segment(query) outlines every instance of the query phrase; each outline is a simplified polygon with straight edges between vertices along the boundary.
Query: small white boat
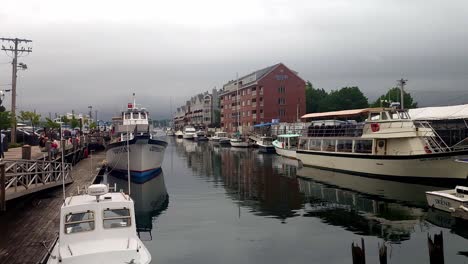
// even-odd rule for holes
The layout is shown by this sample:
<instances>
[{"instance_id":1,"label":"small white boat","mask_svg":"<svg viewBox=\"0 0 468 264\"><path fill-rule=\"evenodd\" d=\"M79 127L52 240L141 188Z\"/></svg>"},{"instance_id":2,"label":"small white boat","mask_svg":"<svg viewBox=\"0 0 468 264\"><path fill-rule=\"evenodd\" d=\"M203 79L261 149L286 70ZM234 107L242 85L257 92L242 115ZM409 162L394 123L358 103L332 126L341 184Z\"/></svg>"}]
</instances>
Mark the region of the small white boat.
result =
<instances>
[{"instance_id":1,"label":"small white boat","mask_svg":"<svg viewBox=\"0 0 468 264\"><path fill-rule=\"evenodd\" d=\"M299 138L302 135L298 134L285 134L281 135L278 135L277 139L272 143L274 146L277 154L286 157L290 158L297 159L296 151L297 149Z\"/></svg>"},{"instance_id":2,"label":"small white boat","mask_svg":"<svg viewBox=\"0 0 468 264\"><path fill-rule=\"evenodd\" d=\"M151 262L151 255L137 235L134 205L133 201L128 194L116 192L109 193L107 185L101 184L88 186L87 194L67 197L60 211L60 225L59 238L50 253L47 264L69 264L82 263L91 264L114 263L133 263L146 264Z\"/></svg>"},{"instance_id":3,"label":"small white boat","mask_svg":"<svg viewBox=\"0 0 468 264\"><path fill-rule=\"evenodd\" d=\"M172 128L167 128L165 132L167 136L174 136L175 134Z\"/></svg>"},{"instance_id":4,"label":"small white boat","mask_svg":"<svg viewBox=\"0 0 468 264\"><path fill-rule=\"evenodd\" d=\"M203 141L207 141L208 139L205 132L201 130L198 130L194 135L194 140L198 142Z\"/></svg>"},{"instance_id":5,"label":"small white boat","mask_svg":"<svg viewBox=\"0 0 468 264\"><path fill-rule=\"evenodd\" d=\"M426 192L426 196L427 200L429 206L443 211L449 212L453 212L462 206L468 207L468 187L462 186L456 186L455 189L444 190L440 191L434 191Z\"/></svg>"},{"instance_id":6,"label":"small white boat","mask_svg":"<svg viewBox=\"0 0 468 264\"><path fill-rule=\"evenodd\" d=\"M183 134L183 138L186 139L194 139L194 134L195 136L196 131L194 127L192 127L188 126L184 128Z\"/></svg>"},{"instance_id":7,"label":"small white boat","mask_svg":"<svg viewBox=\"0 0 468 264\"><path fill-rule=\"evenodd\" d=\"M180 130L179 130L175 132L175 136L178 138L183 138L184 133Z\"/></svg>"},{"instance_id":8,"label":"small white boat","mask_svg":"<svg viewBox=\"0 0 468 264\"><path fill-rule=\"evenodd\" d=\"M266 136L262 136L258 142L256 143L259 148L259 151L265 153L273 153L275 152L275 148L272 143L273 139L270 137Z\"/></svg>"},{"instance_id":9,"label":"small white boat","mask_svg":"<svg viewBox=\"0 0 468 264\"><path fill-rule=\"evenodd\" d=\"M241 138L240 137L230 138L230 143L232 147L245 148L249 147L249 143Z\"/></svg>"},{"instance_id":10,"label":"small white boat","mask_svg":"<svg viewBox=\"0 0 468 264\"><path fill-rule=\"evenodd\" d=\"M230 140L227 136L227 134L226 132L219 131L214 133L216 134L210 139L214 142L216 142L220 144L230 144Z\"/></svg>"}]
</instances>

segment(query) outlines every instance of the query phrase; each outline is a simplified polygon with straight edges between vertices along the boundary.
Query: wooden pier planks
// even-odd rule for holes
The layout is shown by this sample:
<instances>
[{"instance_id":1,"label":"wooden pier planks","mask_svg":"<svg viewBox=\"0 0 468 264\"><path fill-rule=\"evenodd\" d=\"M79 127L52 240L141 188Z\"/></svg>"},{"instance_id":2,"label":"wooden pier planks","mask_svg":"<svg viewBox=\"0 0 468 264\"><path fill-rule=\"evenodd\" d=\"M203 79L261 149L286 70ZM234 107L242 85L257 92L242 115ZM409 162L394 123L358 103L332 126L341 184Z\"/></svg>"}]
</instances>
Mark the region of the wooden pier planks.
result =
<instances>
[{"instance_id":1,"label":"wooden pier planks","mask_svg":"<svg viewBox=\"0 0 468 264\"><path fill-rule=\"evenodd\" d=\"M38 263L47 251L47 249L54 240L56 238L59 226L59 220L60 208L63 201L62 187L58 187L48 191L47 193L41 192L21 199L17 201L12 201L8 205L8 211L0 215L0 264L13 263ZM66 187L67 196L72 193L76 193L77 187L82 187L90 184L93 180L101 163L105 157L105 151L93 154L92 169L91 167L91 158L84 159L74 167L73 172L74 182Z\"/></svg>"}]
</instances>

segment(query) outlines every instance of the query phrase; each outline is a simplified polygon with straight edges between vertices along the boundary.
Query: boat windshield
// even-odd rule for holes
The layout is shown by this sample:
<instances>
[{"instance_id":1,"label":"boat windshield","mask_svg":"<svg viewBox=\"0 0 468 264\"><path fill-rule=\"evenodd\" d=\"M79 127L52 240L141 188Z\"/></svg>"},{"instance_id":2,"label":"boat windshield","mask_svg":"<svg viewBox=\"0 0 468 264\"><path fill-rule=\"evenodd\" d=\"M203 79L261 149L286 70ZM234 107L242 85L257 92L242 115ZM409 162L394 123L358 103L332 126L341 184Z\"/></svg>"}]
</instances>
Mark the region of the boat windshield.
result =
<instances>
[{"instance_id":1,"label":"boat windshield","mask_svg":"<svg viewBox=\"0 0 468 264\"><path fill-rule=\"evenodd\" d=\"M131 226L131 221L130 210L126 208L121 208L117 209L108 209L104 210L103 215L103 225L105 229L116 228L128 227Z\"/></svg>"},{"instance_id":2,"label":"boat windshield","mask_svg":"<svg viewBox=\"0 0 468 264\"><path fill-rule=\"evenodd\" d=\"M95 229L94 212L92 211L86 211L88 212L70 213L65 216L65 234L79 233L80 232L91 231Z\"/></svg>"}]
</instances>

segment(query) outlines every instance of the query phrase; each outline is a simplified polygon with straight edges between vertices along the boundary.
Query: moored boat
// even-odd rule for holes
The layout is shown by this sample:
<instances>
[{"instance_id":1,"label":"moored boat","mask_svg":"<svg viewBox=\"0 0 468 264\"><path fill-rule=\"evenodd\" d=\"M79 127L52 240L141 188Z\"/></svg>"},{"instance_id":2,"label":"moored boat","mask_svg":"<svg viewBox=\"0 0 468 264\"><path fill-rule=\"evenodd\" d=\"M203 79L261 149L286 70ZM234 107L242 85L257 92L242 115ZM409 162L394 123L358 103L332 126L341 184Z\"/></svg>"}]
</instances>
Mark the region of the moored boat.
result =
<instances>
[{"instance_id":1,"label":"moored boat","mask_svg":"<svg viewBox=\"0 0 468 264\"><path fill-rule=\"evenodd\" d=\"M427 192L426 193L427 202L429 206L443 211L450 212L454 212L461 206L468 207L468 187L461 186L457 186L453 189Z\"/></svg>"},{"instance_id":2,"label":"moored boat","mask_svg":"<svg viewBox=\"0 0 468 264\"><path fill-rule=\"evenodd\" d=\"M198 142L205 141L209 140L208 139L205 132L201 130L198 130L194 135L194 140Z\"/></svg>"},{"instance_id":3,"label":"moored boat","mask_svg":"<svg viewBox=\"0 0 468 264\"><path fill-rule=\"evenodd\" d=\"M249 147L249 143L241 138L240 137L230 138L230 145L233 147L241 148L245 148Z\"/></svg>"},{"instance_id":4,"label":"moored boat","mask_svg":"<svg viewBox=\"0 0 468 264\"><path fill-rule=\"evenodd\" d=\"M156 138L150 132L150 127L148 122L149 114L144 108L137 109L135 102L128 104L128 109L122 113L120 121L114 125L114 135L111 141L106 148L106 155L107 165L113 170L125 172L129 169L133 180L138 182L142 182L146 181L148 177L156 172L160 171L164 156L164 152L167 146L167 142ZM132 154L127 157L127 150ZM128 159L131 162L128 169Z\"/></svg>"},{"instance_id":5,"label":"moored boat","mask_svg":"<svg viewBox=\"0 0 468 264\"><path fill-rule=\"evenodd\" d=\"M146 264L151 262L151 255L137 235L134 205L133 201L128 194L117 192L108 192L108 185L100 184L88 186L86 194L68 197L62 205L60 212L60 225L59 238L49 255L47 264L73 264L77 263L100 264L104 262L113 263L135 263Z\"/></svg>"},{"instance_id":6,"label":"moored boat","mask_svg":"<svg viewBox=\"0 0 468 264\"><path fill-rule=\"evenodd\" d=\"M273 140L272 137L266 136L262 136L261 135L260 140L257 141L256 144L259 148L259 151L265 153L273 153L275 152L275 148L273 144L272 145Z\"/></svg>"},{"instance_id":7,"label":"moored boat","mask_svg":"<svg viewBox=\"0 0 468 264\"><path fill-rule=\"evenodd\" d=\"M176 137L181 139L181 137L182 139L184 134L181 130L177 130L175 133L175 135Z\"/></svg>"},{"instance_id":8,"label":"moored boat","mask_svg":"<svg viewBox=\"0 0 468 264\"><path fill-rule=\"evenodd\" d=\"M227 133L222 131L217 131L214 136L211 137L210 140L216 143L222 144L227 145L225 144L230 144L230 140L227 136Z\"/></svg>"},{"instance_id":9,"label":"moored boat","mask_svg":"<svg viewBox=\"0 0 468 264\"><path fill-rule=\"evenodd\" d=\"M183 133L183 138L186 139L194 139L194 136L196 132L195 128L190 126L188 126L184 128Z\"/></svg>"},{"instance_id":10,"label":"moored boat","mask_svg":"<svg viewBox=\"0 0 468 264\"><path fill-rule=\"evenodd\" d=\"M275 149L277 154L283 156L290 158L297 159L297 157L296 153L299 137L302 135L296 134L281 134L283 135L278 135L277 139L274 141L272 143Z\"/></svg>"},{"instance_id":11,"label":"moored boat","mask_svg":"<svg viewBox=\"0 0 468 264\"><path fill-rule=\"evenodd\" d=\"M175 134L172 128L168 127L165 132L167 136L175 136Z\"/></svg>"},{"instance_id":12,"label":"moored boat","mask_svg":"<svg viewBox=\"0 0 468 264\"><path fill-rule=\"evenodd\" d=\"M370 108L332 112L307 114L301 118L306 119L310 118L315 119L334 118L334 120L318 120L312 121L308 129L300 139L296 157L302 161L303 165L365 176L417 181L422 180L430 180L434 182L441 179L440 184L447 184L449 180L458 181L466 181L468 174L468 164L456 161L468 157L468 148L458 150L454 150L447 146L432 128L428 122L413 121L406 110L391 108ZM351 117L359 117L363 115L368 117L365 121L359 123L353 120L346 120ZM345 120L335 120L340 118Z\"/></svg>"}]
</instances>

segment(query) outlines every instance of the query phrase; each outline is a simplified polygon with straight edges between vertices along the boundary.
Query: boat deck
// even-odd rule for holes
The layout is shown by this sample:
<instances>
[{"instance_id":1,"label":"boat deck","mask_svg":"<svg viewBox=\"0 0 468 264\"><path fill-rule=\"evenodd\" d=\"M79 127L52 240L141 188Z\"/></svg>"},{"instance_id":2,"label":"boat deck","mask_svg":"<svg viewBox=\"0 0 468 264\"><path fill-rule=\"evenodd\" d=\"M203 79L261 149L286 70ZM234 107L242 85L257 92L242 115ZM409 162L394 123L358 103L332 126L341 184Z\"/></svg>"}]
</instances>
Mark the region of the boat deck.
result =
<instances>
[{"instance_id":1,"label":"boat deck","mask_svg":"<svg viewBox=\"0 0 468 264\"><path fill-rule=\"evenodd\" d=\"M57 237L59 225L60 208L64 199L61 186L47 192L47 193L42 192L15 200L7 203L7 211L0 215L0 232L2 235L0 242L0 264L29 263L39 263ZM75 166L73 172L74 182L66 187L67 196L76 193L77 187L82 187L91 184L97 174L96 170L105 157L105 151L94 154L92 159L93 169L90 167L91 159L89 158L83 160Z\"/></svg>"}]
</instances>

